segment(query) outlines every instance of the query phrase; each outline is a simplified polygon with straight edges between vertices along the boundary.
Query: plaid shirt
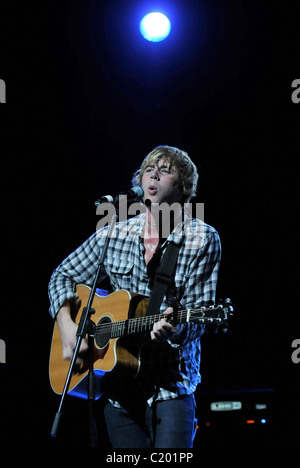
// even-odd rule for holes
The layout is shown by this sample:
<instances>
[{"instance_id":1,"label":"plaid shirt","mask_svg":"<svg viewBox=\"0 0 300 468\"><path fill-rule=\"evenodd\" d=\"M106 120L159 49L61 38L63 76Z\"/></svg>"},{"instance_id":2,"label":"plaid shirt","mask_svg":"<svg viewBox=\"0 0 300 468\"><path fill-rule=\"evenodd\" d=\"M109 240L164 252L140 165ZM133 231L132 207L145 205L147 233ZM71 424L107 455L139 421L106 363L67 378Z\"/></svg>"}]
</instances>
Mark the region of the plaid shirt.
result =
<instances>
[{"instance_id":1,"label":"plaid shirt","mask_svg":"<svg viewBox=\"0 0 300 468\"><path fill-rule=\"evenodd\" d=\"M199 371L201 352L200 338L204 330L203 326L190 322L183 325L178 325L176 334L165 343L149 341L143 348L142 357L142 370L138 375L143 388L147 388L146 392L149 404L154 400L163 400L194 392L201 379ZM173 292L184 309L199 307L208 301L214 301L221 253L220 239L215 229L198 219L193 219L186 216L183 223L177 226L158 250L158 254L163 255L168 242L181 243L173 286ZM108 275L113 290L124 289L150 297L152 285L144 258L145 250L143 242L143 232L145 221L145 213L117 224L110 239L103 271L99 279L99 283ZM54 317L66 299L71 300L76 297L75 288L77 284L92 285L102 248L108 231L107 226L96 232L64 260L52 274L49 285L50 313ZM161 313L170 305L165 298L161 306ZM117 396L111 399L118 400Z\"/></svg>"}]
</instances>

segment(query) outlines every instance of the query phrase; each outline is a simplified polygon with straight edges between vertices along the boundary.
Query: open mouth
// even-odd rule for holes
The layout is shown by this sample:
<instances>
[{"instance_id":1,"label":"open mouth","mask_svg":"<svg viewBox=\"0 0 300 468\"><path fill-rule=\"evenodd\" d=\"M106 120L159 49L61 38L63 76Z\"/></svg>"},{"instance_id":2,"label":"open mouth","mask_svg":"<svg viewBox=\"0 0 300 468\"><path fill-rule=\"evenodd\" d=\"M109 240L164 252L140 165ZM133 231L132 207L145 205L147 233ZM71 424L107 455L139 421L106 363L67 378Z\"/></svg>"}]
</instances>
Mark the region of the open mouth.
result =
<instances>
[{"instance_id":1,"label":"open mouth","mask_svg":"<svg viewBox=\"0 0 300 468\"><path fill-rule=\"evenodd\" d=\"M155 195L157 192L157 188L155 186L151 185L148 187L148 193L151 195Z\"/></svg>"}]
</instances>

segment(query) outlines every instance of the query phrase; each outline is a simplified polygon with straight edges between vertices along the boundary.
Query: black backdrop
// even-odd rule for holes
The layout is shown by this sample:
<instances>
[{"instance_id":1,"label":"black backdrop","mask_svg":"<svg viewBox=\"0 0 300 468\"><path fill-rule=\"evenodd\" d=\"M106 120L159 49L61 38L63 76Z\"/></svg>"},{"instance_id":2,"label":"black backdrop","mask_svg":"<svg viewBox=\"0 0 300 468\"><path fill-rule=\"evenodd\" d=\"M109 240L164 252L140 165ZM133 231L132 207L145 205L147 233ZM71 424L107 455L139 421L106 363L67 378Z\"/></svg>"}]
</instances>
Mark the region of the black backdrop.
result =
<instances>
[{"instance_id":1,"label":"black backdrop","mask_svg":"<svg viewBox=\"0 0 300 468\"><path fill-rule=\"evenodd\" d=\"M49 431L60 399L48 387L48 361L52 324L48 314L47 284L52 271L66 256L95 230L97 220L93 203L99 196L128 188L133 173L149 150L160 144L174 145L186 150L201 170L201 178L196 202L205 202L205 220L219 231L224 249L218 287L218 297L232 297L236 312L230 333L225 336L206 336L203 341L202 383L196 394L200 414L203 395L229 391L273 390L274 398L268 429L254 441L255 429L249 434L226 423L221 432L235 434L226 441L227 446L296 446L299 411L299 364L292 363L292 341L300 338L297 273L298 257L297 213L300 104L292 102L292 82L299 78L299 29L294 2L284 5L258 1L176 0L159 2L171 15L173 30L168 40L159 44L148 43L140 37L136 24L151 2L123 1L56 1L3 6L1 21L1 51L0 78L6 82L6 104L1 105L2 243L2 302L0 337L6 344L6 363L1 363L1 439L7 446L50 447ZM68 400L62 446L75 446L85 434L85 404L76 400ZM219 446L215 438L205 434L205 446ZM197 437L195 450L202 447L200 433Z\"/></svg>"}]
</instances>

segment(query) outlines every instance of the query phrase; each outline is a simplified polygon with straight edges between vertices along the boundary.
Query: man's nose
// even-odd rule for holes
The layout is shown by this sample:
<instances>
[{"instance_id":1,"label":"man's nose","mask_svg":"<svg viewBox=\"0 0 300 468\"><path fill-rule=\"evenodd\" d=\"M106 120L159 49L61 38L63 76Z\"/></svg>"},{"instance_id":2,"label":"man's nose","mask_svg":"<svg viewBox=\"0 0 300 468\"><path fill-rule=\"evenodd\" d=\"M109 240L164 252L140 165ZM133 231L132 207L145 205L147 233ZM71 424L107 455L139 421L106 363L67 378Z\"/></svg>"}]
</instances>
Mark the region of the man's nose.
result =
<instances>
[{"instance_id":1,"label":"man's nose","mask_svg":"<svg viewBox=\"0 0 300 468\"><path fill-rule=\"evenodd\" d=\"M159 180L159 171L157 167L154 167L151 175L151 178L158 180Z\"/></svg>"}]
</instances>

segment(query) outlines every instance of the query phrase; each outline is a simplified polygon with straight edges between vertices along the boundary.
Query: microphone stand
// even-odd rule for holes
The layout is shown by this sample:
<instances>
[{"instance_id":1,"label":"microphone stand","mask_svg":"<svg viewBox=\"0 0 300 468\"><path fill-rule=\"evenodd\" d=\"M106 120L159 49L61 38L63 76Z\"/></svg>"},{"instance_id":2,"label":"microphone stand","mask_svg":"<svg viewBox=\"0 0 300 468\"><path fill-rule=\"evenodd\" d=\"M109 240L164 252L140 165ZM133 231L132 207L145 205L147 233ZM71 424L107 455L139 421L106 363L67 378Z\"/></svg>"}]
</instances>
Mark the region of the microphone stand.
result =
<instances>
[{"instance_id":1,"label":"microphone stand","mask_svg":"<svg viewBox=\"0 0 300 468\"><path fill-rule=\"evenodd\" d=\"M97 268L90 293L87 305L83 308L76 335L77 339L70 365L63 390L58 410L55 416L51 431L51 436L56 438L61 418L63 405L67 394L76 360L82 340L88 335L89 370L88 377L88 391L89 415L90 448L97 448L97 433L94 408L95 394L95 376L93 366L93 355L94 337L95 323L91 321L90 317L95 311L91 307L95 294L98 280L102 266L103 266L110 238L116 223L118 216L116 209L115 209L111 219L107 235ZM115 205L117 197L114 202Z\"/></svg>"}]
</instances>

